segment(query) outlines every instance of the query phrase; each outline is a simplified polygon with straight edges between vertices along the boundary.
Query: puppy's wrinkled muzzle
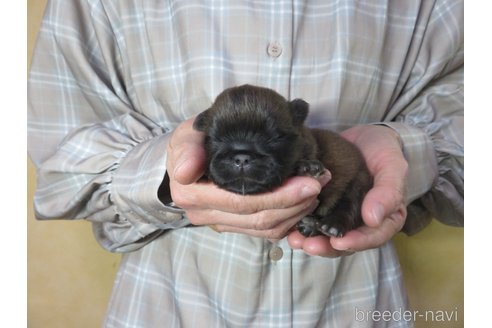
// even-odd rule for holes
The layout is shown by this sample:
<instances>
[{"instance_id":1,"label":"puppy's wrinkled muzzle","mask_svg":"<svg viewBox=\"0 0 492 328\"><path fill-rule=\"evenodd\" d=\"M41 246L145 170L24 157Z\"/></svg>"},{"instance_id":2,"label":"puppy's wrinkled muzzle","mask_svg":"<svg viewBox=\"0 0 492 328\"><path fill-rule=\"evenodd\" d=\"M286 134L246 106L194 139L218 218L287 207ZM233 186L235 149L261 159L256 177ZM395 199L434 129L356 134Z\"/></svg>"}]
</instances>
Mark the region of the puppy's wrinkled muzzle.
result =
<instances>
[{"instance_id":1,"label":"puppy's wrinkled muzzle","mask_svg":"<svg viewBox=\"0 0 492 328\"><path fill-rule=\"evenodd\" d=\"M271 190L272 188L281 183L281 179L278 175L275 169L276 166L270 158L253 153L240 151L227 156L218 156L212 163L209 168L209 175L217 185L229 191L245 195L259 193Z\"/></svg>"}]
</instances>

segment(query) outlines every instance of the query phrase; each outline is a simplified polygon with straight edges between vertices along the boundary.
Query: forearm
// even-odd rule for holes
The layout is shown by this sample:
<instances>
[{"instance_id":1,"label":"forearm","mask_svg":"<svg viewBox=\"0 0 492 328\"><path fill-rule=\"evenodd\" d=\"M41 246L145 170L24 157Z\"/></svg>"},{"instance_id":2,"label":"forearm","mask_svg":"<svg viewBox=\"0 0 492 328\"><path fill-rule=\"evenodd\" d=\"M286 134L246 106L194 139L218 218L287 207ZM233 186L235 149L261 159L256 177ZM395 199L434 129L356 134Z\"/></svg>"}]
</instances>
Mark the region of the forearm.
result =
<instances>
[{"instance_id":1,"label":"forearm","mask_svg":"<svg viewBox=\"0 0 492 328\"><path fill-rule=\"evenodd\" d=\"M98 239L104 247L113 251L142 239L158 230L166 230L186 223L176 222L182 219L181 212L165 205L158 199L158 189L166 172L166 147L169 136L156 126L147 126L152 122L139 120L132 115L126 115L111 121L78 129L65 138L52 156L38 165L38 186L35 197L35 208L37 219L86 219L96 223L100 232ZM37 146L33 141L32 146Z\"/></svg>"},{"instance_id":2,"label":"forearm","mask_svg":"<svg viewBox=\"0 0 492 328\"><path fill-rule=\"evenodd\" d=\"M464 173L463 112L463 81L462 68L455 71L424 90L406 109L394 122L383 123L392 128L400 134L402 141L404 154L409 164L409 170L406 194L409 207L409 218L404 230L409 233L414 233L419 230L433 217L446 224L457 226L463 226L464 196Z\"/></svg>"},{"instance_id":3,"label":"forearm","mask_svg":"<svg viewBox=\"0 0 492 328\"><path fill-rule=\"evenodd\" d=\"M458 226L463 226L464 144L463 128L464 106L464 66L463 1L449 1L447 6L436 5L430 14L430 18L422 34L418 35L419 42L415 42L409 53L416 57L408 63L408 75L401 76L402 86L383 119L384 123L400 134L405 157L409 164L407 187L408 218L404 231L414 233L421 229L433 217L447 224Z\"/></svg>"},{"instance_id":4,"label":"forearm","mask_svg":"<svg viewBox=\"0 0 492 328\"><path fill-rule=\"evenodd\" d=\"M38 180L34 206L38 219L86 219L94 223L97 240L106 248L113 251L122 251L137 248L148 235L184 224L181 213L162 204L157 197L158 189L166 171L166 144L172 125L155 114L157 110L146 112L133 92L134 88L132 80L129 76L109 19L100 4L92 6L83 1L49 1L34 54L28 84L28 148L30 156L38 170Z\"/></svg>"}]
</instances>

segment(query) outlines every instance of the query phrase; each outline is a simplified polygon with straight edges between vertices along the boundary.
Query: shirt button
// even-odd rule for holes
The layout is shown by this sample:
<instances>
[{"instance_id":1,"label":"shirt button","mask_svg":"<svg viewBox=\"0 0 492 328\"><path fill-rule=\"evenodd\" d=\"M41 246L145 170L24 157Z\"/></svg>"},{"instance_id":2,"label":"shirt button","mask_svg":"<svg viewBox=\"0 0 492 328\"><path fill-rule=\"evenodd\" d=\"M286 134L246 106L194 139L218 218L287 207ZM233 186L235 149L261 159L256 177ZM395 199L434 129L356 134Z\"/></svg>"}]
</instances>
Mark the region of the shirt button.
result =
<instances>
[{"instance_id":1,"label":"shirt button","mask_svg":"<svg viewBox=\"0 0 492 328\"><path fill-rule=\"evenodd\" d=\"M279 261L283 256L283 251L281 247L275 246L269 252L269 258L273 261Z\"/></svg>"},{"instance_id":2,"label":"shirt button","mask_svg":"<svg viewBox=\"0 0 492 328\"><path fill-rule=\"evenodd\" d=\"M282 53L282 47L280 43L276 41L274 41L269 44L267 48L267 52L269 56L275 58L279 57Z\"/></svg>"}]
</instances>

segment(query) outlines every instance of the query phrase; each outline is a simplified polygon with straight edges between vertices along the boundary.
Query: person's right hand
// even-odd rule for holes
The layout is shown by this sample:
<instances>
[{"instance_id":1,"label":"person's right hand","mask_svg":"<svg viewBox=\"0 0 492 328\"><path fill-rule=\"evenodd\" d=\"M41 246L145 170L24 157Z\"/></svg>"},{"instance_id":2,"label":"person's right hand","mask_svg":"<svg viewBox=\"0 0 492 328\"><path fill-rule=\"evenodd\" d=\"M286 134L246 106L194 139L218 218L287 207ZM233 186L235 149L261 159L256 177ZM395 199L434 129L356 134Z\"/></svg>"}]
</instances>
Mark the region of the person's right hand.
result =
<instances>
[{"instance_id":1,"label":"person's right hand","mask_svg":"<svg viewBox=\"0 0 492 328\"><path fill-rule=\"evenodd\" d=\"M205 151L203 147L204 134L193 129L194 117L179 125L173 133L168 144L167 155L167 171L169 176L171 195L174 203L185 211L191 223L195 225L208 225L220 232L235 232L275 240L283 238L299 220L314 210L318 204L317 197L322 187L330 180L330 173L326 173L318 180L308 177L291 177L273 191L256 195L239 195L219 188L210 181L199 181L205 170Z\"/></svg>"}]
</instances>

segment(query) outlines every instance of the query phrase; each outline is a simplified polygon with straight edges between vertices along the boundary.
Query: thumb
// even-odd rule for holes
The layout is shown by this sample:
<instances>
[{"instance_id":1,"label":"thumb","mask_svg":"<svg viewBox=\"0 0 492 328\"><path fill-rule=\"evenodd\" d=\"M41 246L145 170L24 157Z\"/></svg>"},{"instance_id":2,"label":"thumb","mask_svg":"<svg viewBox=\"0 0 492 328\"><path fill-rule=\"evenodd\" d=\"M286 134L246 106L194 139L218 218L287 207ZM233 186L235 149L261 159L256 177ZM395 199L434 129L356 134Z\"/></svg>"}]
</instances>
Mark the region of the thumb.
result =
<instances>
[{"instance_id":1,"label":"thumb","mask_svg":"<svg viewBox=\"0 0 492 328\"><path fill-rule=\"evenodd\" d=\"M179 183L185 185L190 184L195 182L203 176L205 169L205 153L202 146L191 143L186 143L188 144L183 144L183 148L177 156L174 169L174 179Z\"/></svg>"},{"instance_id":2,"label":"thumb","mask_svg":"<svg viewBox=\"0 0 492 328\"><path fill-rule=\"evenodd\" d=\"M362 215L364 223L370 227L377 227L382 223L383 219L388 217L397 212L404 210L404 199L403 194L400 190L386 186L374 186L368 193L364 199L362 206Z\"/></svg>"},{"instance_id":3,"label":"thumb","mask_svg":"<svg viewBox=\"0 0 492 328\"><path fill-rule=\"evenodd\" d=\"M387 152L376 161L377 165L373 165L374 183L373 187L367 194L364 199L362 206L362 216L365 224L371 227L375 227L380 226L384 219L389 217L398 212L405 214L401 211L406 211L405 202L405 195L408 165L402 154L400 149L396 148L392 149L388 148Z\"/></svg>"},{"instance_id":4,"label":"thumb","mask_svg":"<svg viewBox=\"0 0 492 328\"><path fill-rule=\"evenodd\" d=\"M202 133L193 129L193 119L189 119L178 126L171 137L167 148L168 154L167 167L169 176L179 183L185 185L195 182L204 174L206 162L206 154L203 146L204 136Z\"/></svg>"}]
</instances>

